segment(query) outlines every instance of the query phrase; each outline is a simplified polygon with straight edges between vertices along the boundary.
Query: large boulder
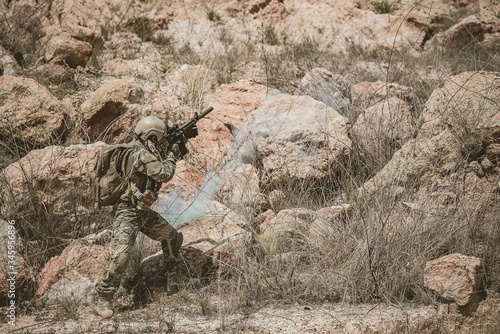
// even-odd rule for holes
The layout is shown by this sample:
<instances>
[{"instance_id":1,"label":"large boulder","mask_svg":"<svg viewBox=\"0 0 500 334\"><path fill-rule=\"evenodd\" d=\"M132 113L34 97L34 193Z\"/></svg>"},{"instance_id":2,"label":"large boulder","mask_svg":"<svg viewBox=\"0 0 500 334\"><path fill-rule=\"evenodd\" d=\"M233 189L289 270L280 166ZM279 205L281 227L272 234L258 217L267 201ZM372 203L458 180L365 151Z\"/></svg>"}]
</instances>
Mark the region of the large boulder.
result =
<instances>
[{"instance_id":1,"label":"large boulder","mask_svg":"<svg viewBox=\"0 0 500 334\"><path fill-rule=\"evenodd\" d=\"M415 2L411 0L403 0L400 6L401 12L407 14L407 20L426 33L440 28L443 22L449 18L453 8L452 4L446 1L438 0L440 1L426 0Z\"/></svg>"},{"instance_id":2,"label":"large boulder","mask_svg":"<svg viewBox=\"0 0 500 334\"><path fill-rule=\"evenodd\" d=\"M42 40L44 42L55 37L73 38L96 45L102 44L104 35L109 31L110 27L116 27L132 21L134 17L140 15L140 2L134 0L128 3L127 6L117 6L111 2L96 0L75 1L59 0L47 2L31 1L23 1L25 7L36 9L40 18L45 36ZM11 6L13 12L21 8Z\"/></svg>"},{"instance_id":3,"label":"large boulder","mask_svg":"<svg viewBox=\"0 0 500 334\"><path fill-rule=\"evenodd\" d=\"M477 292L480 286L483 272L481 259L474 257L465 256L460 254L451 254L426 263L424 275L424 286L434 291L442 297L446 299L455 301L460 306L464 306L468 304Z\"/></svg>"},{"instance_id":4,"label":"large boulder","mask_svg":"<svg viewBox=\"0 0 500 334\"><path fill-rule=\"evenodd\" d=\"M466 45L470 43L475 43L482 42L486 32L486 28L480 20L476 16L472 15L464 19L450 28L435 35L426 43L424 49L429 50L453 46L458 47Z\"/></svg>"},{"instance_id":5,"label":"large boulder","mask_svg":"<svg viewBox=\"0 0 500 334\"><path fill-rule=\"evenodd\" d=\"M222 185L218 193L219 196L224 203L230 203L231 207L249 207L257 209L263 198L260 193L259 180L256 169L252 164L243 164L232 171Z\"/></svg>"},{"instance_id":6,"label":"large boulder","mask_svg":"<svg viewBox=\"0 0 500 334\"><path fill-rule=\"evenodd\" d=\"M492 72L474 71L475 72L465 72L455 76L451 77L443 83L443 86L435 90L427 102L424 110L422 114L422 125L418 135L421 137L430 137L435 135L446 129L450 129L459 138L475 131L478 126L488 121L498 113L498 106L500 103L500 73L496 72ZM465 140L468 138L461 138Z\"/></svg>"},{"instance_id":7,"label":"large boulder","mask_svg":"<svg viewBox=\"0 0 500 334\"><path fill-rule=\"evenodd\" d=\"M143 89L131 81L125 80L114 80L105 83L93 93L89 100L83 103L81 107L83 115L84 124L88 127L91 138L95 138L106 135L108 131L112 137L118 136L130 127L130 119L124 122L123 118L116 120L121 116L125 114L139 114L132 105L141 103L144 99L144 93ZM116 122L117 120L119 124L111 124Z\"/></svg>"},{"instance_id":8,"label":"large boulder","mask_svg":"<svg viewBox=\"0 0 500 334\"><path fill-rule=\"evenodd\" d=\"M182 160L176 163L176 170L174 176L170 181L163 184L159 192L161 197L174 197L185 200L193 198L205 182L205 178L199 170L195 166L191 165L184 160Z\"/></svg>"},{"instance_id":9,"label":"large boulder","mask_svg":"<svg viewBox=\"0 0 500 334\"><path fill-rule=\"evenodd\" d=\"M45 58L47 62L64 63L73 68L80 66L85 67L92 54L93 50L92 46L89 43L70 38L54 38L49 41L45 51Z\"/></svg>"},{"instance_id":10,"label":"large boulder","mask_svg":"<svg viewBox=\"0 0 500 334\"><path fill-rule=\"evenodd\" d=\"M94 286L95 282L102 277L110 257L110 249L111 245L109 237L104 239L94 238L77 240L68 245L60 255L50 259L38 276L37 280L38 284L35 296L36 299L42 297L50 303L65 302L91 302L95 295Z\"/></svg>"},{"instance_id":11,"label":"large boulder","mask_svg":"<svg viewBox=\"0 0 500 334\"><path fill-rule=\"evenodd\" d=\"M371 161L376 161L385 164L391 157L392 153L401 147L405 142L411 138L416 129L415 122L410 105L403 101L397 98L390 98L385 101L368 108L361 113L351 130L352 139L361 154Z\"/></svg>"},{"instance_id":12,"label":"large boulder","mask_svg":"<svg viewBox=\"0 0 500 334\"><path fill-rule=\"evenodd\" d=\"M219 86L211 97L209 103L214 109L211 116L215 117L232 129L234 129L237 125L246 120L249 113L257 109L266 98L268 94L273 93L267 87L259 84L252 80L241 80L234 83Z\"/></svg>"},{"instance_id":13,"label":"large boulder","mask_svg":"<svg viewBox=\"0 0 500 334\"><path fill-rule=\"evenodd\" d=\"M214 109L206 118L201 120L198 124L199 130L199 136L191 140L189 145L191 153L187 158L189 162L193 164L203 171L218 170L222 165L233 144L233 135L239 124L245 121L250 113L258 108L265 99L268 93L268 88L251 80L241 80L232 84L220 85L211 97L209 103Z\"/></svg>"},{"instance_id":14,"label":"large boulder","mask_svg":"<svg viewBox=\"0 0 500 334\"><path fill-rule=\"evenodd\" d=\"M47 88L41 85L34 80L25 78L16 77L9 75L0 76L0 118L3 120L0 123L0 135L8 147L15 153L20 147L23 151L25 143L29 147L40 147L59 142L64 135L67 128L69 118L68 114L69 112L68 108L50 93Z\"/></svg>"},{"instance_id":15,"label":"large boulder","mask_svg":"<svg viewBox=\"0 0 500 334\"><path fill-rule=\"evenodd\" d=\"M215 201L206 201L201 203L196 202L183 214L187 215L198 214L198 216L179 227L179 231L183 233L184 237L184 247L191 246L206 253L212 252L219 246L226 243L235 243L248 233L245 229L246 221L235 212L221 204ZM198 210L202 210L202 215L199 214Z\"/></svg>"},{"instance_id":16,"label":"large boulder","mask_svg":"<svg viewBox=\"0 0 500 334\"><path fill-rule=\"evenodd\" d=\"M413 209L428 215L429 221L444 215L458 221L468 221L468 219L480 219L483 223L479 228L482 234L487 232L491 227L499 213L498 200L498 175L500 171L491 151L482 151L470 162L471 156L463 156L463 144L456 135L449 130L445 130L432 137L419 137L409 140L378 173L364 184L360 189L362 195L385 196L409 200Z\"/></svg>"},{"instance_id":17,"label":"large boulder","mask_svg":"<svg viewBox=\"0 0 500 334\"><path fill-rule=\"evenodd\" d=\"M186 159L190 163L197 167L201 171L205 173L219 169L227 155L233 143L233 136L230 129L225 124L221 122L214 116L210 114L208 116L202 119L197 123L199 134L197 137L190 140L187 146L190 152Z\"/></svg>"},{"instance_id":18,"label":"large boulder","mask_svg":"<svg viewBox=\"0 0 500 334\"><path fill-rule=\"evenodd\" d=\"M2 200L1 215L7 217L20 216L18 223L18 228L33 239L46 238L68 238L75 237L74 233L90 233L90 225L94 223L92 211L93 201L89 198L88 181L90 171L93 167L95 154L104 144L100 142L90 145L73 145L68 147L56 146L51 146L38 150L33 150L20 160L10 165L1 171L0 178L2 185L1 196Z\"/></svg>"},{"instance_id":19,"label":"large boulder","mask_svg":"<svg viewBox=\"0 0 500 334\"><path fill-rule=\"evenodd\" d=\"M248 122L243 125L237 141L247 141L255 150L255 156L258 161L254 162L259 169L261 182L269 184L279 184L302 180L315 181L323 180L329 176L340 171L351 154L351 142L347 133L347 122L345 118L328 106L308 96L293 96L284 94L263 103L260 108L253 112Z\"/></svg>"},{"instance_id":20,"label":"large boulder","mask_svg":"<svg viewBox=\"0 0 500 334\"><path fill-rule=\"evenodd\" d=\"M301 81L301 90L304 95L308 95L319 101L323 102L328 106L339 112L342 112L342 108L348 104L350 99L350 89L351 83L345 77L332 73L324 68L315 68L304 76Z\"/></svg>"},{"instance_id":21,"label":"large boulder","mask_svg":"<svg viewBox=\"0 0 500 334\"><path fill-rule=\"evenodd\" d=\"M365 183L360 189L362 194L366 195L370 194L374 195L383 191L390 191L391 194L397 196L402 194L407 190L418 189L419 185L432 178L434 174L440 174L445 175L454 169L461 160L459 144L454 136L448 131L444 131L435 137L411 139L402 146L401 149L395 152L393 158L372 178Z\"/></svg>"}]
</instances>

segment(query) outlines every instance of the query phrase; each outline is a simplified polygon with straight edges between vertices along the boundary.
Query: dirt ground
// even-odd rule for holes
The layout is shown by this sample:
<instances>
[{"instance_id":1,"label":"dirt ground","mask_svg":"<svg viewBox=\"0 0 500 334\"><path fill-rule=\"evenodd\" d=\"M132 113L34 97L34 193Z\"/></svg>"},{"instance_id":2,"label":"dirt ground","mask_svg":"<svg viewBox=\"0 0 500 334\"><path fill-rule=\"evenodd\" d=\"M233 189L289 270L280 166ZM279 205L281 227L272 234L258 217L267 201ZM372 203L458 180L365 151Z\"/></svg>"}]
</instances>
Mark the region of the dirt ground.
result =
<instances>
[{"instance_id":1,"label":"dirt ground","mask_svg":"<svg viewBox=\"0 0 500 334\"><path fill-rule=\"evenodd\" d=\"M184 296L184 302L179 303L179 296L165 298L136 309L122 309L110 319L102 320L93 312L92 304L78 308L71 305L46 306L40 309L27 310L18 315L15 327L4 323L0 325L0 333L54 333L58 334L67 333L261 333L265 334L272 333L500 333L500 298L490 298L482 301L470 315L463 315L454 304L440 304L424 306L408 305L393 306L381 303L356 305L336 303L317 305L298 304L288 305L265 304L247 309L234 310L223 303L214 303L201 299L194 299L189 296Z\"/></svg>"}]
</instances>

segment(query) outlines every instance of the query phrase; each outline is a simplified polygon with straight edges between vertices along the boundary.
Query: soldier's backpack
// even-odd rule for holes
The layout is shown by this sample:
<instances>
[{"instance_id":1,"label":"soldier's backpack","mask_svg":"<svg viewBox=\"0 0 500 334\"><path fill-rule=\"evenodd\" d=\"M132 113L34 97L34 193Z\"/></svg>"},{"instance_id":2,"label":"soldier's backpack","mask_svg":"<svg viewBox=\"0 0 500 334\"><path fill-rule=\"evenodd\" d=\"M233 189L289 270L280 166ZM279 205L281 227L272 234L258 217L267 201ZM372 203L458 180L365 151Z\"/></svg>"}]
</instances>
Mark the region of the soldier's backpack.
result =
<instances>
[{"instance_id":1,"label":"soldier's backpack","mask_svg":"<svg viewBox=\"0 0 500 334\"><path fill-rule=\"evenodd\" d=\"M119 171L121 163L119 160L122 155L121 154L124 150L137 147L136 143L130 142L130 143L111 145L104 145L96 155L94 167L90 174L90 185L91 195L98 208L115 204L120 195L126 190L129 185L128 178L123 177Z\"/></svg>"}]
</instances>

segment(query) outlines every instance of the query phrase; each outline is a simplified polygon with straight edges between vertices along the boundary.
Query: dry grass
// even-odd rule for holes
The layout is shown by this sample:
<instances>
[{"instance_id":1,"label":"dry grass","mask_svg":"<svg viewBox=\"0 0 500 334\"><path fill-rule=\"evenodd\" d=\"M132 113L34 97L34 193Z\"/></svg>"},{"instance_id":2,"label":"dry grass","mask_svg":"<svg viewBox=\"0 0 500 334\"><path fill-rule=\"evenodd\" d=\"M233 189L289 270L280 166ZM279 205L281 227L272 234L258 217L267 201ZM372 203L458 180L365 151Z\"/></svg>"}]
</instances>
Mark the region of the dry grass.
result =
<instances>
[{"instance_id":1,"label":"dry grass","mask_svg":"<svg viewBox=\"0 0 500 334\"><path fill-rule=\"evenodd\" d=\"M357 303L378 301L398 306L406 302L433 303L436 299L423 286L423 269L427 261L454 252L480 257L484 262L487 293L500 293L500 261L498 257L500 236L498 191L481 206L471 210L467 203L459 198L440 211L435 211L433 201L420 202L417 209L408 206L419 194L418 182L408 186L401 195L395 196L392 188L380 190L376 196L359 196L357 189L385 165L396 148L387 146L388 156L368 161L356 152L341 175L333 175L320 182L289 183L262 186L261 193L268 195L275 190L288 195L271 205L240 212L250 226L255 226L255 213L271 207L276 213L283 209L302 207L314 210L347 202L353 207L347 216L320 222L315 234L298 230L286 252L271 251L259 233L253 233L252 242L239 251L240 256L225 266L229 269L200 290L187 302L197 305L200 312L208 317L219 316L223 328L227 315L236 311L250 314L269 301L285 304L331 302ZM306 73L316 67L324 67L335 73L349 75L356 82L365 80L397 83L414 88L416 99L413 103L415 118L419 117L430 94L445 79L454 74L471 70L500 71L499 46L473 44L417 55L407 50L370 49L352 42L344 52L338 54L309 36L295 40L269 26L263 26L259 40L238 41L224 25L218 12L209 9L206 17L217 24L220 48L201 54L189 43L180 43L171 36L155 35L148 23L140 18L133 22L133 28L143 40L155 44L164 58L166 72L183 64L202 65L207 71L196 78L186 78L186 88L178 96L183 106L202 109L207 94L222 84L234 82L243 77L240 69L251 62L260 64L265 72L266 86L297 94L300 81ZM75 232L68 238L62 239L57 229L44 230L54 218L53 207L45 203L55 203L60 196L51 191L56 188L56 180L37 181L35 177L28 177L21 201L7 180L2 176L2 217L18 216L21 236L26 243L26 256L35 275L51 256L59 254L68 242L85 234L84 227L95 221L110 223L109 214L92 211L82 214L77 209L89 206L85 201L86 185L80 183L72 185L67 194L72 195L69 222ZM10 27L0 43L15 54L20 49L27 60L37 57L29 37L21 45L5 36L18 36L17 29L32 33L34 39L39 38L36 19L26 26ZM464 161L477 159L483 153L478 147L483 141L465 127L458 135L463 137ZM459 169L440 180L453 184L450 189L462 187L467 170ZM444 69L442 79L424 83L421 70L429 66ZM388 65L381 75L369 74L363 67L366 62ZM71 81L67 90L64 82L57 82L62 99L80 88ZM20 159L32 147L19 147L18 151L11 151L9 161ZM162 325L163 330L170 331L176 319L168 319ZM98 52L90 63L97 68L103 61ZM351 122L355 121L357 106L351 106ZM13 147L8 138L1 138L3 146ZM223 299L225 303L213 304L213 296ZM39 193L49 193L49 198L42 202ZM71 133L79 133L74 124ZM383 7L380 11L390 11L394 9Z\"/></svg>"}]
</instances>

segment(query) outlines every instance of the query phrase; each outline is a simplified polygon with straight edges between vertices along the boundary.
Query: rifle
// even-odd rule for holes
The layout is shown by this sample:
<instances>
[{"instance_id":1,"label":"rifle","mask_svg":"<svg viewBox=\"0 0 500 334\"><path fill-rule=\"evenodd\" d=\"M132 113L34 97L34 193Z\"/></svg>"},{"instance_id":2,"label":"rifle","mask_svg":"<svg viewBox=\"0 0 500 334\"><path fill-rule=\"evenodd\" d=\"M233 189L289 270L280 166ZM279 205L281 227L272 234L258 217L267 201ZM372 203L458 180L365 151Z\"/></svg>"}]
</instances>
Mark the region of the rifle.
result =
<instances>
[{"instance_id":1,"label":"rifle","mask_svg":"<svg viewBox=\"0 0 500 334\"><path fill-rule=\"evenodd\" d=\"M160 143L161 147L165 149L170 150L173 144L178 144L179 148L183 157L187 152L187 148L184 146L188 139L195 137L198 133L197 134L197 130L198 129L194 130L196 123L210 113L213 109L213 107L209 107L200 115L197 113L191 118L181 123L180 125L176 124L171 127L167 126L167 133L162 139Z\"/></svg>"}]
</instances>

